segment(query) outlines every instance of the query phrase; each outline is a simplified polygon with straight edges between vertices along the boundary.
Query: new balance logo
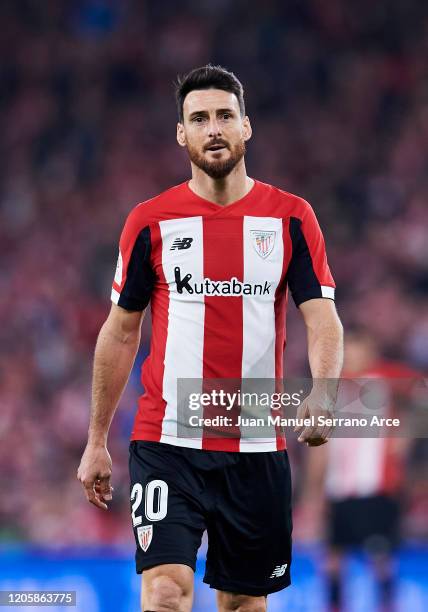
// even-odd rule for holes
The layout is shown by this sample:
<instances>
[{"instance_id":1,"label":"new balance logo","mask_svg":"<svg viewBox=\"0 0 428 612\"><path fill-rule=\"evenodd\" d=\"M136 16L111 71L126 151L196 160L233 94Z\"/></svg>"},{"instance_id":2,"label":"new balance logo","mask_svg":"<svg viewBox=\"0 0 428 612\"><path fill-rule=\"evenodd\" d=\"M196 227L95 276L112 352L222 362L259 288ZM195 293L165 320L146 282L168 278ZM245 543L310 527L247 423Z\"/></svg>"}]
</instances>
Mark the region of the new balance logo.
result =
<instances>
[{"instance_id":1,"label":"new balance logo","mask_svg":"<svg viewBox=\"0 0 428 612\"><path fill-rule=\"evenodd\" d=\"M276 566L270 577L271 578L276 578L280 577L284 575L288 565L287 563L285 564Z\"/></svg>"},{"instance_id":2,"label":"new balance logo","mask_svg":"<svg viewBox=\"0 0 428 612\"><path fill-rule=\"evenodd\" d=\"M193 241L193 237L186 237L184 238L176 238L173 243L170 250L176 250L174 249L181 250L188 249L190 248Z\"/></svg>"},{"instance_id":3,"label":"new balance logo","mask_svg":"<svg viewBox=\"0 0 428 612\"><path fill-rule=\"evenodd\" d=\"M235 277L232 277L230 281L213 281L208 278L204 278L202 282L190 283L193 275L189 273L182 276L181 269L177 265L174 270L175 281L178 293L181 294L185 291L191 294L197 294L207 296L243 296L248 295L252 296L261 295L270 295L272 284L271 282L265 281L261 284L244 283L240 281Z\"/></svg>"}]
</instances>

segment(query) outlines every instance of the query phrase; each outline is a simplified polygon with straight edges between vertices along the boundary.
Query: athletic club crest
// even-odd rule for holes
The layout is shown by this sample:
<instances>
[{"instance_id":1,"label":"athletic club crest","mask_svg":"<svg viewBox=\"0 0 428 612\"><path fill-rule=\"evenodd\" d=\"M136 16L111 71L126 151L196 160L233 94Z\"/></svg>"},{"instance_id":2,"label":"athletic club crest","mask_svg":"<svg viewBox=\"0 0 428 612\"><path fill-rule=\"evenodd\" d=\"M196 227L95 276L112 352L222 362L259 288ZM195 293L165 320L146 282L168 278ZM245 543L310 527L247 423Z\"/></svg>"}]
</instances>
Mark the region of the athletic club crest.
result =
<instances>
[{"instance_id":1,"label":"athletic club crest","mask_svg":"<svg viewBox=\"0 0 428 612\"><path fill-rule=\"evenodd\" d=\"M144 525L146 526L141 526L137 528L138 540L141 547L144 552L146 552L151 544L153 533L153 525Z\"/></svg>"},{"instance_id":2,"label":"athletic club crest","mask_svg":"<svg viewBox=\"0 0 428 612\"><path fill-rule=\"evenodd\" d=\"M259 256L264 259L268 257L272 251L274 246L276 231L250 230L254 247Z\"/></svg>"}]
</instances>

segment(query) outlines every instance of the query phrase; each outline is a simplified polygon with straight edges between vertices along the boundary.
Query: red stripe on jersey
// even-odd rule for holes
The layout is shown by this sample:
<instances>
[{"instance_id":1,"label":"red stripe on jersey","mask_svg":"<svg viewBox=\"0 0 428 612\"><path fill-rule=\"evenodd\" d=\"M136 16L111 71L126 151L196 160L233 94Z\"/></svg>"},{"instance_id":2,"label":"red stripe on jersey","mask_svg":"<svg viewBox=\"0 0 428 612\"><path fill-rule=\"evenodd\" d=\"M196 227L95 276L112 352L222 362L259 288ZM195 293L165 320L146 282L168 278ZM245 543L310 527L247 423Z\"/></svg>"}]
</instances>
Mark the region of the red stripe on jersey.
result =
<instances>
[{"instance_id":1,"label":"red stripe on jersey","mask_svg":"<svg viewBox=\"0 0 428 612\"><path fill-rule=\"evenodd\" d=\"M152 331L150 354L143 364L141 379L146 392L139 399L137 412L132 433L131 440L138 439L152 441L159 441L162 434L162 423L165 415L166 403L163 397L164 364L168 327L169 291L164 274L162 264L162 240L158 222L150 225L152 245L151 264L159 280L152 294L151 301Z\"/></svg>"},{"instance_id":2,"label":"red stripe on jersey","mask_svg":"<svg viewBox=\"0 0 428 612\"><path fill-rule=\"evenodd\" d=\"M205 317L203 367L204 390L214 388L206 379L231 379L240 380L242 371L243 327L242 297L224 296L205 296ZM235 278L243 282L243 218L218 218L214 217L203 220L204 248L204 277L214 281ZM225 428L225 438L219 437L218 427L210 438L204 431L202 449L210 450L239 451L240 430L238 426ZM204 410L204 419L218 415L230 417L232 411L234 420L236 416L235 410L227 411L216 406L206 406ZM221 388L227 390L227 381L221 382ZM236 388L231 388L229 392L237 392Z\"/></svg>"},{"instance_id":3,"label":"red stripe on jersey","mask_svg":"<svg viewBox=\"0 0 428 612\"><path fill-rule=\"evenodd\" d=\"M397 493L404 477L403 457L397 452L397 447L400 443L400 440L397 445L397 438L384 438L384 448L382 472L380 486L380 492L388 495Z\"/></svg>"}]
</instances>

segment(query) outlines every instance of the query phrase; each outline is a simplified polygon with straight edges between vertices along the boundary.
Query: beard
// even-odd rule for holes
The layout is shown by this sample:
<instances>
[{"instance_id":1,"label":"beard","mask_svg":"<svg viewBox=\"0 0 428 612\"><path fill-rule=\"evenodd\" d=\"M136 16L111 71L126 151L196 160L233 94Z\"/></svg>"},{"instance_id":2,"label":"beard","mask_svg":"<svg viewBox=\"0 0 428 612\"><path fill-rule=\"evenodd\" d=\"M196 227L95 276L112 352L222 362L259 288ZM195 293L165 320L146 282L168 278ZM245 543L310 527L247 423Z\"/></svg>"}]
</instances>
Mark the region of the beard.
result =
<instances>
[{"instance_id":1,"label":"beard","mask_svg":"<svg viewBox=\"0 0 428 612\"><path fill-rule=\"evenodd\" d=\"M221 141L230 151L229 159L208 161L204 155L200 153L198 149L188 144L187 149L190 160L199 168L209 176L214 179L222 179L229 175L234 168L245 155L246 151L245 141L242 140L232 148L223 141ZM212 144L217 144L217 142L213 142Z\"/></svg>"}]
</instances>

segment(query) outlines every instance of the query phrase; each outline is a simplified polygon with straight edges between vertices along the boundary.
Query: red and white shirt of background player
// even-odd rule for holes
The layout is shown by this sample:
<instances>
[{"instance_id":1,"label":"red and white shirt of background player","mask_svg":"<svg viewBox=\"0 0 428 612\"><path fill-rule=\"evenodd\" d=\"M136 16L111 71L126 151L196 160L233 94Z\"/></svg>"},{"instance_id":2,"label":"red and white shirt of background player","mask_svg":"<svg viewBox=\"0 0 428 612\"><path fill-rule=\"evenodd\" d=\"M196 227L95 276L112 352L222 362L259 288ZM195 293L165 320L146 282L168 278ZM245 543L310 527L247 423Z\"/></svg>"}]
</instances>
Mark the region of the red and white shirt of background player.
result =
<instances>
[{"instance_id":1,"label":"red and white shirt of background player","mask_svg":"<svg viewBox=\"0 0 428 612\"><path fill-rule=\"evenodd\" d=\"M408 445L408 441L402 437L395 437L393 433L389 434L386 428L380 429L372 428L373 437L369 437L370 429L363 428L362 437L356 438L333 436L327 446L326 494L329 499L335 501L381 495L396 495L401 487L405 472L405 463ZM347 390L346 379L351 379L351 403L356 401L355 386L359 385L361 389L370 379L375 379L370 392L371 401L375 398L376 412L365 410L360 400L349 404L360 417L367 417L368 422L374 414L380 417L393 418L397 416L395 402L398 394L405 397L411 387L411 382L419 378L420 373L399 362L382 361L370 368L350 376L345 372L339 390L338 405L345 406ZM345 417L349 415L339 413L335 416Z\"/></svg>"},{"instance_id":2,"label":"red and white shirt of background player","mask_svg":"<svg viewBox=\"0 0 428 612\"><path fill-rule=\"evenodd\" d=\"M271 451L285 448L284 434L273 428L270 438L244 438L239 430L233 438L179 437L177 427L177 379L235 379L280 379L283 375L283 353L285 345L285 316L288 287L297 306L313 298L334 298L334 282L327 263L324 240L313 210L303 199L256 180L247 196L227 206L220 206L196 195L185 182L135 207L128 216L120 239L119 258L112 291L112 302L128 310L142 310L151 302L152 334L150 353L142 368L144 394L140 397L131 439L158 441L186 447L231 451Z\"/></svg>"}]
</instances>

